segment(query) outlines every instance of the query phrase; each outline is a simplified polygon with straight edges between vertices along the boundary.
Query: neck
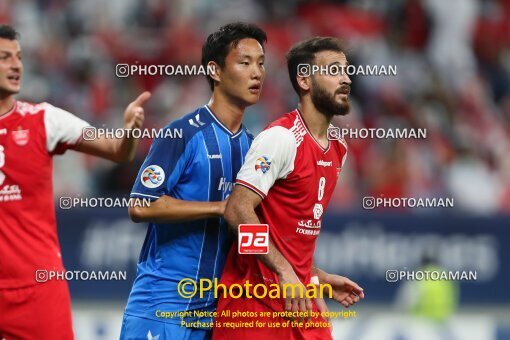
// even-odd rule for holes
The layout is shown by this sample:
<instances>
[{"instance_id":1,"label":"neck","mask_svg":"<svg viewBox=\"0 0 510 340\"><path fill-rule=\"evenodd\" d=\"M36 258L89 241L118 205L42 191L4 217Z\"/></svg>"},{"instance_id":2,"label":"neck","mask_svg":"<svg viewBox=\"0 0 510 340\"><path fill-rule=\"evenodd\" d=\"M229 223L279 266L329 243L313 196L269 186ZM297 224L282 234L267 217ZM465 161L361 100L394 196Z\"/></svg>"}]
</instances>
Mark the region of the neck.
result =
<instances>
[{"instance_id":1,"label":"neck","mask_svg":"<svg viewBox=\"0 0 510 340\"><path fill-rule=\"evenodd\" d=\"M242 123L243 115L246 106L235 104L219 91L214 91L208 105L218 120L233 133L237 132L240 128Z\"/></svg>"},{"instance_id":2,"label":"neck","mask_svg":"<svg viewBox=\"0 0 510 340\"><path fill-rule=\"evenodd\" d=\"M324 142L327 146L327 130L332 120L332 117L326 115L326 114L319 112L315 106L312 102L308 95L300 100L298 107L309 131L319 142Z\"/></svg>"},{"instance_id":3,"label":"neck","mask_svg":"<svg viewBox=\"0 0 510 340\"><path fill-rule=\"evenodd\" d=\"M5 96L0 96L0 116L2 116L12 109L15 100L13 95L7 95Z\"/></svg>"}]
</instances>

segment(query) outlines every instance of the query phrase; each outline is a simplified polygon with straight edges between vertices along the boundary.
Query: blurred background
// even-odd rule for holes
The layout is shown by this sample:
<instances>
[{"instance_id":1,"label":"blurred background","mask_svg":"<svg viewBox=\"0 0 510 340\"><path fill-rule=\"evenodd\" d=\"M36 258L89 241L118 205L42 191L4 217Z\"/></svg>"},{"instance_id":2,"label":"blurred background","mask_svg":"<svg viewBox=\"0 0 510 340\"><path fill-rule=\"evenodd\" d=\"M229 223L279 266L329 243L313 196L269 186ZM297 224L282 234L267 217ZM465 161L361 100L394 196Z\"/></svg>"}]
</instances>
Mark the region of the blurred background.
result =
<instances>
[{"instance_id":1,"label":"blurred background","mask_svg":"<svg viewBox=\"0 0 510 340\"><path fill-rule=\"evenodd\" d=\"M351 114L336 120L336 126L356 128L426 128L427 139L348 139L349 155L325 218L316 251L316 262L326 270L353 278L366 289L366 299L355 308L358 317L334 321L335 339L478 339L510 339L510 272L510 216L510 0L363 0L353 1L155 0L38 0L0 0L0 22L13 24L21 34L25 72L20 99L35 102L47 101L77 115L98 127L121 127L124 107L145 89L154 93L146 109L146 128L158 128L208 102L211 93L203 76L135 76L117 79L114 66L119 63L189 65L200 64L201 45L209 33L231 20L257 23L268 33L266 75L261 101L247 110L245 125L256 134L273 119L296 108L297 98L289 82L284 55L294 42L321 34L343 38L349 44L348 59L354 65L397 65L397 76L352 76ZM124 209L74 209L69 211L57 209L65 266L71 270L127 270L129 279L124 282L70 282L77 339L118 339L122 314L136 268L136 262L147 227L131 223ZM142 140L135 161L122 166L71 152L55 159L55 197L72 196L127 197L152 140ZM386 270L409 270L431 266L454 270L477 270L477 281L427 286L420 282L386 282ZM453 197L455 208L362 210L362 197Z\"/></svg>"}]
</instances>

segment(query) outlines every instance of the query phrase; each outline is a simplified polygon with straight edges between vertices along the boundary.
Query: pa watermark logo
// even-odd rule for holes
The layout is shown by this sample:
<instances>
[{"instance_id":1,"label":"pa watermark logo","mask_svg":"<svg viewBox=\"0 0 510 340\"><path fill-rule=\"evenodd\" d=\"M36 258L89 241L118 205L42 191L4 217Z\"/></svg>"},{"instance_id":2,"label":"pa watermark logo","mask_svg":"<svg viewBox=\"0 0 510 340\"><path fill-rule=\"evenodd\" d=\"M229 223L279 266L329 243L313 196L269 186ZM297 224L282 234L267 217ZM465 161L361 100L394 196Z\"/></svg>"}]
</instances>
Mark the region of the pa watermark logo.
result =
<instances>
[{"instance_id":1,"label":"pa watermark logo","mask_svg":"<svg viewBox=\"0 0 510 340\"><path fill-rule=\"evenodd\" d=\"M269 224L240 224L238 227L238 254L267 254L269 251Z\"/></svg>"}]
</instances>

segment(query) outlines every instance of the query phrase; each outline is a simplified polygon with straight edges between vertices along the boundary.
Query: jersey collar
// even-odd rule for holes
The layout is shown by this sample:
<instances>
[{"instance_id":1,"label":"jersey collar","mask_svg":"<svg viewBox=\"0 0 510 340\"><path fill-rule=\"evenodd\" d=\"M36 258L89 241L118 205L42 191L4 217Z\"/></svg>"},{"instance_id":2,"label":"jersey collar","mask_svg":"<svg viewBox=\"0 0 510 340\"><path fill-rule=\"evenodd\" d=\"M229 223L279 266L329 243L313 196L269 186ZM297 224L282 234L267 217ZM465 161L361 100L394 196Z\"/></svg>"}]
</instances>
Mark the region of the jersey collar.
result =
<instances>
[{"instance_id":1,"label":"jersey collar","mask_svg":"<svg viewBox=\"0 0 510 340\"><path fill-rule=\"evenodd\" d=\"M329 151L331 144L331 142L328 138L328 144L327 148L324 148L316 139L311 133L308 128L305 122L299 109L295 109L296 113L308 134L320 149L325 153L326 153Z\"/></svg>"},{"instance_id":2,"label":"jersey collar","mask_svg":"<svg viewBox=\"0 0 510 340\"><path fill-rule=\"evenodd\" d=\"M0 116L0 120L1 120L7 117L13 113L16 109L17 105L17 100L15 100L13 105L7 112Z\"/></svg>"},{"instance_id":3,"label":"jersey collar","mask_svg":"<svg viewBox=\"0 0 510 340\"><path fill-rule=\"evenodd\" d=\"M244 127L242 123L238 131L234 133L227 128L227 127L222 124L220 120L219 120L208 106L209 105L204 105L204 107L213 119L218 125L221 128L232 138L235 138L239 136L242 132Z\"/></svg>"}]
</instances>

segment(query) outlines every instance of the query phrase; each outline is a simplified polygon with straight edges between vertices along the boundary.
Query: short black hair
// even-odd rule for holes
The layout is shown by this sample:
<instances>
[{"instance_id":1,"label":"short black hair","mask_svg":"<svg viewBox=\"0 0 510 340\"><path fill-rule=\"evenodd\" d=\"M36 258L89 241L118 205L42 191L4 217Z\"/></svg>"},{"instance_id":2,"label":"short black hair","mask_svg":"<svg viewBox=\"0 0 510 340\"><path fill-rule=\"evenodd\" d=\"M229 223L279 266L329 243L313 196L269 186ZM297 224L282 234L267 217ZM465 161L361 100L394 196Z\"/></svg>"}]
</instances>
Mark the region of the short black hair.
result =
<instances>
[{"instance_id":1,"label":"short black hair","mask_svg":"<svg viewBox=\"0 0 510 340\"><path fill-rule=\"evenodd\" d=\"M19 38L19 34L12 26L3 24L4 25L0 25L0 38L11 40L18 40Z\"/></svg>"},{"instance_id":2,"label":"short black hair","mask_svg":"<svg viewBox=\"0 0 510 340\"><path fill-rule=\"evenodd\" d=\"M254 24L239 22L234 22L221 27L215 32L209 35L202 48L202 56L201 63L206 70L208 62L213 61L217 63L220 67L224 67L226 57L232 48L236 47L239 41L246 38L252 38L258 41L263 46L267 39L266 33L260 28ZM207 74L207 80L212 91L214 88L214 80Z\"/></svg>"},{"instance_id":3,"label":"short black hair","mask_svg":"<svg viewBox=\"0 0 510 340\"><path fill-rule=\"evenodd\" d=\"M313 65L315 61L315 54L322 51L333 51L345 53L346 48L340 39L332 37L314 37L293 45L286 55L288 69L290 80L295 91L300 97L300 88L297 81L298 65L303 64Z\"/></svg>"}]
</instances>

